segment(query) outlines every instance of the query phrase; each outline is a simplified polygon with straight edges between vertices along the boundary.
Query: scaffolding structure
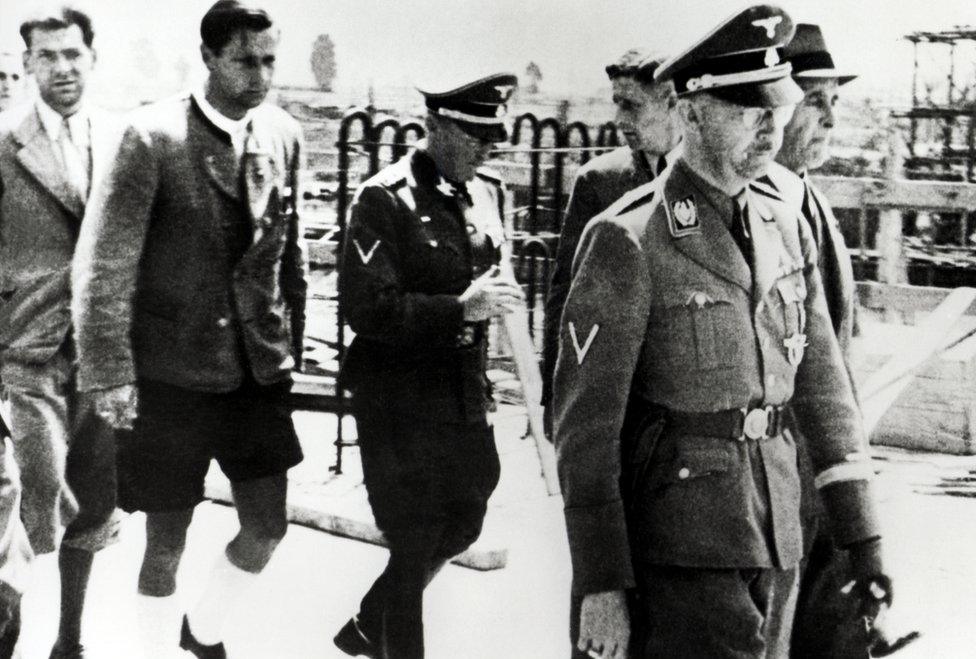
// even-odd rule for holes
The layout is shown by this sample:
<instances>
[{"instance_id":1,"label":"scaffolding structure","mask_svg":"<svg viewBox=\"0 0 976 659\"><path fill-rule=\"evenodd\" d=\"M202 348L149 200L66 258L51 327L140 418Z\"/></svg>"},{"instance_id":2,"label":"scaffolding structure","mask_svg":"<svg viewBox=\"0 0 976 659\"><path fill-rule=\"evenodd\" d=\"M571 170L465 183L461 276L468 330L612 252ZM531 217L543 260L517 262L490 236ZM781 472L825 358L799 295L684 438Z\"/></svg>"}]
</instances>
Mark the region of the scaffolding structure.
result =
<instances>
[{"instance_id":1,"label":"scaffolding structure","mask_svg":"<svg viewBox=\"0 0 976 659\"><path fill-rule=\"evenodd\" d=\"M976 69L972 68L976 60L976 26L957 26L949 30L912 32L904 37L913 44L914 62L912 81L912 108L894 115L910 121L908 144L909 156L904 163L907 178L976 182ZM923 49L927 51L940 50L947 56L948 69L945 73L945 95L933 99L934 85L927 85L920 78L920 59ZM924 95L919 86L924 86Z\"/></svg>"}]
</instances>

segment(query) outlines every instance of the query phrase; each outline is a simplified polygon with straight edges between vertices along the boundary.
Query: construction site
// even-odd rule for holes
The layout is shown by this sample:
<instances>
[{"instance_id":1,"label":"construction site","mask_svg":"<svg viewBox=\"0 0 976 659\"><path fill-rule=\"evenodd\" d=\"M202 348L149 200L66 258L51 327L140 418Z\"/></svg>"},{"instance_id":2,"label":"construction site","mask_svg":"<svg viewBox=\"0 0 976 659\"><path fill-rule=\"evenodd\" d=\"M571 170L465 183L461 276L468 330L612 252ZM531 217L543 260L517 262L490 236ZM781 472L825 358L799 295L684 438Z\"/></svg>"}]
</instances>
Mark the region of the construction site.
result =
<instances>
[{"instance_id":1,"label":"construction site","mask_svg":"<svg viewBox=\"0 0 976 659\"><path fill-rule=\"evenodd\" d=\"M918 631L919 638L894 655L903 659L976 658L976 563L968 558L976 534L976 340L976 25L905 33L915 61L910 77L911 104L902 108L852 101L839 112L850 123L833 158L811 177L836 212L857 278L857 323L851 365L877 477L886 558L894 584L894 603L881 622L894 637ZM569 624L572 571L553 445L543 429L538 368L547 295L564 214L577 170L594 157L624 144L610 101L519 92L512 102L510 139L492 153L489 166L500 174L513 199L507 220L514 272L527 301L508 322L494 321L489 328L489 371L494 409L490 416L501 461L501 480L490 501L483 534L471 548L457 556L425 593L426 656L432 659L561 659L570 656ZM274 89L274 101L302 124L307 148L299 211L310 272L303 366L292 389L293 417L305 457L288 475L289 531L264 575L263 601L248 604L225 644L235 659L345 658L332 641L387 560L386 541L373 520L365 488L351 400L340 368L353 335L338 301L338 264L355 191L370 177L408 153L426 133L420 97L373 94L349 108L315 87L282 85ZM94 657L140 657L134 600L145 531L143 513L123 520L120 542L100 553L92 575L85 632L87 651ZM209 566L238 528L229 481L211 464L204 503L198 507L179 576L182 597L191 602L203 588ZM56 633L58 586L56 554L41 557L23 603L25 626L18 652L23 659L46 658Z\"/></svg>"}]
</instances>

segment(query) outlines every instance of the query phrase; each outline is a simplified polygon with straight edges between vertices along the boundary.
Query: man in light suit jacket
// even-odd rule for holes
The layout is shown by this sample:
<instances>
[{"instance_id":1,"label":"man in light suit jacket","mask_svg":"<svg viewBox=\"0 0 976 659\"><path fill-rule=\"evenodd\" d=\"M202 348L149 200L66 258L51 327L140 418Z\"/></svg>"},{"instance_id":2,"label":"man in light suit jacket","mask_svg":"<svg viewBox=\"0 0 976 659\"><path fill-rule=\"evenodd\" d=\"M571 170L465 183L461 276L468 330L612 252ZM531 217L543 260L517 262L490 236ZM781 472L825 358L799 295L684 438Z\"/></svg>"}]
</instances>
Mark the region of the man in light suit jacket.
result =
<instances>
[{"instance_id":1,"label":"man in light suit jacket","mask_svg":"<svg viewBox=\"0 0 976 659\"><path fill-rule=\"evenodd\" d=\"M106 165L119 135L111 117L85 102L86 82L94 64L93 31L89 17L76 9L63 8L31 17L19 28L26 45L25 66L37 83L39 99L5 113L0 121L0 372L10 404L13 445L23 488L22 517L35 553L55 551L62 524L68 523L59 554L62 591L61 627L51 657L83 657L80 635L82 609L94 552L111 542L116 534L114 444L111 429L99 419L89 401L75 393L74 347L70 320L70 267L93 175Z\"/></svg>"},{"instance_id":2,"label":"man in light suit jacket","mask_svg":"<svg viewBox=\"0 0 976 659\"><path fill-rule=\"evenodd\" d=\"M287 470L303 459L287 405L293 368L300 366L306 287L296 206L301 132L296 121L277 108L263 103L271 85L279 33L266 11L234 0L220 0L209 9L201 22L202 55L210 74L202 90L146 107L134 113L112 168L93 192L75 262L73 307L79 351L79 388L94 395L99 412L115 426L132 428L119 441L119 496L122 509L147 512L147 544L139 580L147 644L154 653L171 641L151 634L176 634L165 616L175 609L175 578L195 505L203 499L205 473L214 457L230 480L241 526L218 561L201 600L183 618L180 645L200 657L225 657L222 628L226 613L266 565L286 530Z\"/></svg>"}]
</instances>

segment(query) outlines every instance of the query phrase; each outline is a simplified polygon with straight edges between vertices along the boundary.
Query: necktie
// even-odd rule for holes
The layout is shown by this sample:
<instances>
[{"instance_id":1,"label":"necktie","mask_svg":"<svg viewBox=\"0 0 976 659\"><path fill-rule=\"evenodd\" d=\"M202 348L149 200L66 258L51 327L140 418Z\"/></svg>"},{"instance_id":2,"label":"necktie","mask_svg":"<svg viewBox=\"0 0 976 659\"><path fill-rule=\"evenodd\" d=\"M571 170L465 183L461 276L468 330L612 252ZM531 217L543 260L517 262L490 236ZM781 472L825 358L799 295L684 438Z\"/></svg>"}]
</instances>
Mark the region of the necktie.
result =
<instances>
[{"instance_id":1,"label":"necktie","mask_svg":"<svg viewBox=\"0 0 976 659\"><path fill-rule=\"evenodd\" d=\"M62 157L66 179L82 200L87 200L90 177L89 172L89 159L87 151L83 154L73 140L69 121L66 116L62 123L58 141Z\"/></svg>"},{"instance_id":2,"label":"necktie","mask_svg":"<svg viewBox=\"0 0 976 659\"><path fill-rule=\"evenodd\" d=\"M732 220L729 227L732 236L743 255L747 264L751 270L753 259L753 247L751 235L748 226L748 208L745 193L743 192L733 198L733 211Z\"/></svg>"}]
</instances>

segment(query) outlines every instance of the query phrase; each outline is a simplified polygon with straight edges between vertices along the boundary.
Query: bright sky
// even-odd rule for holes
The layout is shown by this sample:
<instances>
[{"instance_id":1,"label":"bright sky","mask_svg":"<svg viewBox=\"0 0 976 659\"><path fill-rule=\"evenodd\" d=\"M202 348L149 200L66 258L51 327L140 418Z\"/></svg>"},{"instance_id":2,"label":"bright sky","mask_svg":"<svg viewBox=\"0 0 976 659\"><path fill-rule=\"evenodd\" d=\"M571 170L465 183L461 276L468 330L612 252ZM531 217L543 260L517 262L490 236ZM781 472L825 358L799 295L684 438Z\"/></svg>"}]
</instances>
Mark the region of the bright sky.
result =
<instances>
[{"instance_id":1,"label":"bright sky","mask_svg":"<svg viewBox=\"0 0 976 659\"><path fill-rule=\"evenodd\" d=\"M267 0L283 31L277 83L312 84L308 61L312 42L319 33L329 33L336 45L339 89L365 90L371 80L377 87L389 84L405 85L428 73L461 70L470 67L507 68L521 74L530 59L540 64L545 91L591 93L606 86L602 66L633 45L644 45L668 51L681 50L743 4L740 0L416 0ZM854 93L907 97L911 87L911 45L900 37L911 31L944 29L963 24L976 25L976 2L970 0L784 0L780 3L797 21L821 23L838 63L862 74L848 89ZM198 21L212 2L202 0L79 0L79 6L90 8L96 22L100 88L167 87L179 56L199 72ZM22 15L39 0L3 0L0 4L0 49L22 50L17 30ZM159 66L144 62L148 52Z\"/></svg>"}]
</instances>

